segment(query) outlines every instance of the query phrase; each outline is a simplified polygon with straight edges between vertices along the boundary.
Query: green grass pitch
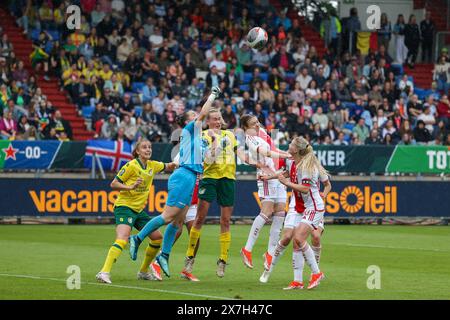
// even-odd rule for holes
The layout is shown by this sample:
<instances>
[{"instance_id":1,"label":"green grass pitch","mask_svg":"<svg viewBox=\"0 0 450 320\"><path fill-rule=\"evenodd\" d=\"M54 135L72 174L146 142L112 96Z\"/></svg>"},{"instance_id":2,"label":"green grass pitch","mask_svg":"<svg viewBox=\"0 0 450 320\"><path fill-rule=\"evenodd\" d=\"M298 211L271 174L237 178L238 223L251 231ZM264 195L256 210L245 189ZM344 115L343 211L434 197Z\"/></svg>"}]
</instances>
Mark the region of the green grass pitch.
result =
<instances>
[{"instance_id":1,"label":"green grass pitch","mask_svg":"<svg viewBox=\"0 0 450 320\"><path fill-rule=\"evenodd\" d=\"M172 277L161 282L153 281L137 281L136 276L145 246L141 246L138 261L134 262L130 260L127 247L114 267L112 273L113 286L95 283L95 275L101 267L108 249L114 239L114 226L71 226L59 225L13 226L1 225L0 230L0 299L218 299L222 298L255 299L450 299L450 227L372 226L327 226L323 239L321 268L327 276L315 290L302 290L286 291L282 290L292 279L291 248L286 251L267 285L258 282L262 269L262 255L267 245L269 226L264 228L254 250L255 269L251 270L244 267L238 251L245 243L250 226L233 225L229 264L224 278L220 279L215 276L216 262L219 251L219 227L215 225L205 226L202 233L200 250L193 273L202 280L194 284L179 277L187 242L186 231L175 245L171 258ZM81 270L81 290L68 290L65 281L69 275L66 271L69 265L78 265ZM372 265L379 266L381 271L381 290L371 290L367 288L368 273L367 268ZM311 271L305 267L305 283Z\"/></svg>"}]
</instances>

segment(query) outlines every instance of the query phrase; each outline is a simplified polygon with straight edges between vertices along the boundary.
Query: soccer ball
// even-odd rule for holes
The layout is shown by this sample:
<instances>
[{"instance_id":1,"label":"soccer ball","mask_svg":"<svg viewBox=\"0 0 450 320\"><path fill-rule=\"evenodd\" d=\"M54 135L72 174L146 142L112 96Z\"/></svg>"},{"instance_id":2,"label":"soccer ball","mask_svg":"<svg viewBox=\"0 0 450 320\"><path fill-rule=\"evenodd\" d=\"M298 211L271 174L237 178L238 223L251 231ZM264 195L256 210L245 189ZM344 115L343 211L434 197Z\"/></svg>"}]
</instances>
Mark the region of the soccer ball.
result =
<instances>
[{"instance_id":1,"label":"soccer ball","mask_svg":"<svg viewBox=\"0 0 450 320\"><path fill-rule=\"evenodd\" d=\"M258 27L254 27L248 32L247 37L247 42L250 47L255 49L257 50L261 50L267 44L268 40L268 35L266 31L262 28Z\"/></svg>"}]
</instances>

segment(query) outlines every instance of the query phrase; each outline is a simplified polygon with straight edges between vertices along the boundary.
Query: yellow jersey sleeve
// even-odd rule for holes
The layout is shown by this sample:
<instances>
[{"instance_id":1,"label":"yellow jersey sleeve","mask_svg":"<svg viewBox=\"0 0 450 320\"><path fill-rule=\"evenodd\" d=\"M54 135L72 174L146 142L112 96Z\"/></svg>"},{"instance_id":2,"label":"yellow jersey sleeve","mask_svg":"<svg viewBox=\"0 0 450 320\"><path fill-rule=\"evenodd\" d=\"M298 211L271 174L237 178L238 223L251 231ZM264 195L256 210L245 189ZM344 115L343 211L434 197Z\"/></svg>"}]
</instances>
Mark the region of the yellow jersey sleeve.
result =
<instances>
[{"instance_id":1,"label":"yellow jersey sleeve","mask_svg":"<svg viewBox=\"0 0 450 320\"><path fill-rule=\"evenodd\" d=\"M156 174L164 170L165 168L165 164L163 162L155 161L151 161L151 164L153 168L154 174Z\"/></svg>"},{"instance_id":2,"label":"yellow jersey sleeve","mask_svg":"<svg viewBox=\"0 0 450 320\"><path fill-rule=\"evenodd\" d=\"M133 167L129 161L128 163L123 166L120 170L116 176L116 179L121 182L124 183L131 177L133 176L134 171Z\"/></svg>"}]
</instances>

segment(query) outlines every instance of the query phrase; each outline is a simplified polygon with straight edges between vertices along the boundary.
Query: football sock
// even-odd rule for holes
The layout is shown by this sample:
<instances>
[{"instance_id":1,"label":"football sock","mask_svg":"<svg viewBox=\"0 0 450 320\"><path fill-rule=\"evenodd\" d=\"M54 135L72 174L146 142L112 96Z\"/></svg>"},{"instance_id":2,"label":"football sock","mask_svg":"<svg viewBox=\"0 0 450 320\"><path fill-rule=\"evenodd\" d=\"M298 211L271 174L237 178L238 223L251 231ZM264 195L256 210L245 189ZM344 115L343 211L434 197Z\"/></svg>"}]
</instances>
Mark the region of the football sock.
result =
<instances>
[{"instance_id":1,"label":"football sock","mask_svg":"<svg viewBox=\"0 0 450 320\"><path fill-rule=\"evenodd\" d=\"M272 218L272 222L270 230L270 234L268 248L268 253L273 252L278 243L280 239L280 235L282 230L285 217L280 215L274 215ZM280 212L283 213L285 212Z\"/></svg>"},{"instance_id":2,"label":"football sock","mask_svg":"<svg viewBox=\"0 0 450 320\"><path fill-rule=\"evenodd\" d=\"M150 240L148 247L146 249L144 259L142 263L140 268L140 272L148 273L150 263L152 262L159 250L161 246L162 239L157 239L159 240Z\"/></svg>"},{"instance_id":3,"label":"football sock","mask_svg":"<svg viewBox=\"0 0 450 320\"><path fill-rule=\"evenodd\" d=\"M112 270L112 266L117 260L125 246L126 246L127 242L126 240L116 239L114 243L110 248L104 264L100 272L104 272L108 273Z\"/></svg>"},{"instance_id":4,"label":"football sock","mask_svg":"<svg viewBox=\"0 0 450 320\"><path fill-rule=\"evenodd\" d=\"M231 234L229 230L228 232L222 233L221 232L219 240L220 242L220 259L226 262L227 262L229 249L231 240Z\"/></svg>"},{"instance_id":5,"label":"football sock","mask_svg":"<svg viewBox=\"0 0 450 320\"><path fill-rule=\"evenodd\" d=\"M311 245L311 247L314 253L317 264L319 264L320 260L321 250L321 246L316 247Z\"/></svg>"},{"instance_id":6,"label":"football sock","mask_svg":"<svg viewBox=\"0 0 450 320\"><path fill-rule=\"evenodd\" d=\"M315 258L313 250L311 248L307 242L304 245L301 250L303 251L305 258L309 266L311 267L312 273L316 274L316 273L320 272L318 265Z\"/></svg>"},{"instance_id":7,"label":"football sock","mask_svg":"<svg viewBox=\"0 0 450 320\"><path fill-rule=\"evenodd\" d=\"M260 213L254 220L244 249L251 252L255 243L258 238L259 234L260 231L268 220L268 219L264 214Z\"/></svg>"},{"instance_id":8,"label":"football sock","mask_svg":"<svg viewBox=\"0 0 450 320\"><path fill-rule=\"evenodd\" d=\"M278 242L277 246L276 246L274 251L272 255L273 258L272 261L271 269L275 266L281 257L284 252L286 248L286 247L280 244L280 242Z\"/></svg>"},{"instance_id":9,"label":"football sock","mask_svg":"<svg viewBox=\"0 0 450 320\"><path fill-rule=\"evenodd\" d=\"M175 225L173 223L169 223L167 227L164 234L162 245L162 253L166 254L168 256L170 255L175 239L177 232L179 228Z\"/></svg>"},{"instance_id":10,"label":"football sock","mask_svg":"<svg viewBox=\"0 0 450 320\"><path fill-rule=\"evenodd\" d=\"M197 244L198 241L200 237L200 234L201 230L197 229L194 227L192 227L189 235L189 239L188 248L186 254L187 257L193 257Z\"/></svg>"},{"instance_id":11,"label":"football sock","mask_svg":"<svg viewBox=\"0 0 450 320\"><path fill-rule=\"evenodd\" d=\"M302 253L300 249L298 250L294 250L293 253L293 261L294 277L294 281L301 282L303 282L303 275L304 263L305 261Z\"/></svg>"},{"instance_id":12,"label":"football sock","mask_svg":"<svg viewBox=\"0 0 450 320\"><path fill-rule=\"evenodd\" d=\"M154 231L161 227L161 226L165 224L165 222L162 216L158 215L149 221L142 229L137 235L138 240L141 242L150 234Z\"/></svg>"}]
</instances>

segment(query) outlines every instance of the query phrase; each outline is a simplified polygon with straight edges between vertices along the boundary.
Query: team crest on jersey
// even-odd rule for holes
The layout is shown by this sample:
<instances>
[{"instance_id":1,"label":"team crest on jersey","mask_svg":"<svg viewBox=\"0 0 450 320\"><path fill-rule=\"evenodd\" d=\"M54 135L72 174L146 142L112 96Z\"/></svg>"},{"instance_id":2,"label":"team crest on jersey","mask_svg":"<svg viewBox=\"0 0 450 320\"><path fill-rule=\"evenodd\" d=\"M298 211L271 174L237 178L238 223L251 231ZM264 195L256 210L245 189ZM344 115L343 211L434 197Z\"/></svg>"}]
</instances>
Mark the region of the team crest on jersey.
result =
<instances>
[{"instance_id":1,"label":"team crest on jersey","mask_svg":"<svg viewBox=\"0 0 450 320\"><path fill-rule=\"evenodd\" d=\"M128 219L128 223L130 223L130 225L133 221L133 220L130 216Z\"/></svg>"},{"instance_id":2,"label":"team crest on jersey","mask_svg":"<svg viewBox=\"0 0 450 320\"><path fill-rule=\"evenodd\" d=\"M125 219L121 218L119 220L120 222L124 222L122 221Z\"/></svg>"}]
</instances>

